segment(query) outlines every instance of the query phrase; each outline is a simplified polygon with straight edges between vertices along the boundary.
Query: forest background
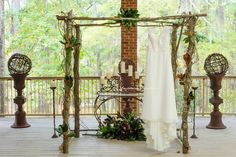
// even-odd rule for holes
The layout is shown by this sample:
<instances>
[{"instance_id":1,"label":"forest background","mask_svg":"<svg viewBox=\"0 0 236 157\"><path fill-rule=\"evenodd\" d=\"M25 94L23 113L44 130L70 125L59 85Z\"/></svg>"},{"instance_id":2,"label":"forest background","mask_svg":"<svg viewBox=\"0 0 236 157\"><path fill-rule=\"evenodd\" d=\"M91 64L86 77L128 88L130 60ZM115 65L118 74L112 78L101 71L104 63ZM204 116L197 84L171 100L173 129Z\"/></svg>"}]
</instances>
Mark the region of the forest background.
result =
<instances>
[{"instance_id":1,"label":"forest background","mask_svg":"<svg viewBox=\"0 0 236 157\"><path fill-rule=\"evenodd\" d=\"M17 52L25 54L29 56L33 63L33 67L30 76L63 76L62 64L63 60L62 46L59 42L62 38L58 28L58 23L55 16L62 11L66 12L72 9L75 15L80 16L100 17L105 16L117 16L120 8L120 0L0 0L0 76L9 76L7 70L7 60L12 54ZM198 55L195 59L196 63L193 68L193 75L206 75L203 67L205 58L210 54L215 52L222 53L228 59L230 67L227 75L236 75L236 66L235 62L236 58L236 0L188 0L191 4L194 13L208 13L207 17L200 20L197 28L198 34L201 38L197 47ZM80 76L100 76L110 72L117 73L117 65L120 59L120 28L98 27L82 27L82 38L83 42L80 65ZM155 17L167 15L173 15L178 14L178 9L181 4L178 0L138 0L138 9L141 17ZM148 28L138 28L138 69L140 73L144 73L147 49ZM183 68L182 57L185 45L181 44L178 56L178 61L179 67L178 72L181 73ZM155 29L161 30L160 27Z\"/></svg>"}]
</instances>

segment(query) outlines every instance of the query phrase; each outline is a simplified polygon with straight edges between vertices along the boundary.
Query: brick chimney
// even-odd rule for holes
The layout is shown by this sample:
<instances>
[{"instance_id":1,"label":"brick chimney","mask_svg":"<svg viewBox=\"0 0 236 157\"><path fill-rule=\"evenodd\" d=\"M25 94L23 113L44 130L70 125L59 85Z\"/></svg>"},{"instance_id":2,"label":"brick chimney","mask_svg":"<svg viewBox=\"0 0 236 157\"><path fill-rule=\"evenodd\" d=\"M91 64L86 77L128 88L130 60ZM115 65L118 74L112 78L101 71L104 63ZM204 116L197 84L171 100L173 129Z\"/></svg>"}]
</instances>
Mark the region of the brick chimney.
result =
<instances>
[{"instance_id":1,"label":"brick chimney","mask_svg":"<svg viewBox=\"0 0 236 157\"><path fill-rule=\"evenodd\" d=\"M122 26L121 29L121 60L125 59L129 59L133 61L135 65L135 69L137 70L137 27L132 27L128 32L125 27ZM126 9L137 9L137 0L121 0L121 8ZM130 104L130 108L131 108L133 112L138 112L138 110L137 101L131 101ZM121 106L121 111L123 111L125 107L125 103L123 102Z\"/></svg>"},{"instance_id":2,"label":"brick chimney","mask_svg":"<svg viewBox=\"0 0 236 157\"><path fill-rule=\"evenodd\" d=\"M131 31L127 31L125 27L122 26L121 29L121 60L124 59L130 59L134 62L136 67L137 67L137 27L134 27L129 30ZM121 0L121 7L125 9L137 9L137 0Z\"/></svg>"}]
</instances>

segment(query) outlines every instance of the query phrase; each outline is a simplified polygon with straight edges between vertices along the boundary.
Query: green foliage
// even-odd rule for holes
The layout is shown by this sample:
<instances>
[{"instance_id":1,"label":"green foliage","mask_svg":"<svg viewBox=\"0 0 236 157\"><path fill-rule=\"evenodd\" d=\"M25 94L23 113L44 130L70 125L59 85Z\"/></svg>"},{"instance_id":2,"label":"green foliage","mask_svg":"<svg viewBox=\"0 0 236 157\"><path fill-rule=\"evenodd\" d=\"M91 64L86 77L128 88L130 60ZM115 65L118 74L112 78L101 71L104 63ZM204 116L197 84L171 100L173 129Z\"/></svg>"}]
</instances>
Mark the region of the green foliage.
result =
<instances>
[{"instance_id":1,"label":"green foliage","mask_svg":"<svg viewBox=\"0 0 236 157\"><path fill-rule=\"evenodd\" d=\"M137 18L141 15L138 13L138 10L132 9L126 9L120 8L120 13L118 13L118 17L127 18ZM137 22L133 20L124 20L120 21L121 25L125 26L126 29L129 30L133 27L135 27Z\"/></svg>"},{"instance_id":2,"label":"green foliage","mask_svg":"<svg viewBox=\"0 0 236 157\"><path fill-rule=\"evenodd\" d=\"M74 46L78 45L78 42L76 38L72 35L69 40L68 38L67 40L66 35L64 35L63 38L64 40L63 41L59 41L60 43L64 45L67 50L72 51L74 47Z\"/></svg>"},{"instance_id":3,"label":"green foliage","mask_svg":"<svg viewBox=\"0 0 236 157\"><path fill-rule=\"evenodd\" d=\"M194 99L194 96L193 91L190 91L189 94L189 99L192 100Z\"/></svg>"},{"instance_id":4,"label":"green foliage","mask_svg":"<svg viewBox=\"0 0 236 157\"><path fill-rule=\"evenodd\" d=\"M191 41L189 40L194 40L198 43L199 42L203 42L207 40L206 36L203 35L197 32L192 33L194 32L187 32L187 31L182 34L185 35L185 38L183 38L184 43L188 43Z\"/></svg>"},{"instance_id":5,"label":"green foliage","mask_svg":"<svg viewBox=\"0 0 236 157\"><path fill-rule=\"evenodd\" d=\"M72 54L75 46L77 46L79 44L76 38L72 35L71 37L67 38L67 37L65 34L63 37L64 40L63 41L59 41L60 43L64 45L66 53L65 61L62 62L62 67L65 67L65 64L72 64ZM72 83L71 88L73 85ZM67 79L66 77L65 80ZM73 82L73 79L72 80Z\"/></svg>"},{"instance_id":6,"label":"green foliage","mask_svg":"<svg viewBox=\"0 0 236 157\"><path fill-rule=\"evenodd\" d=\"M65 76L64 81L67 82L68 81L71 89L73 86L73 77L69 76Z\"/></svg>"},{"instance_id":7,"label":"green foliage","mask_svg":"<svg viewBox=\"0 0 236 157\"><path fill-rule=\"evenodd\" d=\"M47 8L44 4L45 1L40 0L27 0L22 8L16 13L6 7L5 21L6 27L6 46L7 58L15 51L28 55L31 59L33 63L33 67L30 73L31 76L63 76L63 69L61 63L64 57L62 51L63 48L58 41L61 37L58 28L58 22L55 16L62 12L67 12L72 9L74 14L80 16L89 16L96 17L107 16L116 16L120 8L120 0L53 0L47 1ZM235 26L236 20L235 16L236 4L234 1L227 1L223 6L225 19L223 24L217 24L216 13L219 8L219 1L211 1L207 3L204 1L197 2L199 11L208 15L206 18L199 18L199 24L196 30L198 32L196 36L199 61L194 66L193 75L206 75L203 67L204 61L207 56L214 52L219 52L225 55L229 61L229 63L233 63L236 58L236 45L234 44L236 40L236 32ZM106 28L98 27L94 28L82 27L82 47L80 59L80 76L100 75L112 68L116 68L120 58L120 28ZM177 0L139 0L138 9L138 13L144 17L155 17L175 14L179 4ZM147 33L148 28L139 28L138 51L138 69L142 70L145 66L145 58L147 50ZM236 64L230 64L229 75L236 75ZM15 19L15 23L17 30L15 34L10 33L13 25L12 19ZM184 49L181 43L178 54L181 61ZM182 71L181 66L183 63L179 62L179 71Z\"/></svg>"},{"instance_id":8,"label":"green foliage","mask_svg":"<svg viewBox=\"0 0 236 157\"><path fill-rule=\"evenodd\" d=\"M198 33L196 33L196 38L195 36L197 44L199 42L208 42L208 40L206 36L202 34Z\"/></svg>"},{"instance_id":9,"label":"green foliage","mask_svg":"<svg viewBox=\"0 0 236 157\"><path fill-rule=\"evenodd\" d=\"M69 131L68 136L69 137L75 137L75 133L70 131L68 125L64 124L65 125L62 124L58 126L59 127L55 129L58 134L58 136L61 136L65 133Z\"/></svg>"},{"instance_id":10,"label":"green foliage","mask_svg":"<svg viewBox=\"0 0 236 157\"><path fill-rule=\"evenodd\" d=\"M66 12L72 9L74 14L80 16L114 16L119 8L116 4L121 2L118 0L82 0L78 1L72 0L66 0L60 1L56 0L48 1L47 7L44 6L44 1L32 0L26 2L24 7L17 13L14 13L18 30L14 35L10 33L12 23L11 18L13 14L11 10L6 11L6 46L7 58L15 51L28 55L31 58L33 65L30 75L33 76L63 76L63 70L64 66L60 65L63 61L64 55L62 52L63 46L57 41L61 39L61 35L58 29L58 22L55 15L59 15L61 11ZM112 65L118 62L120 49L119 44L117 46L117 40L119 40L119 29L99 28L86 28L84 27L80 29L84 35L82 37L82 42L83 46L80 55L80 76L86 76L97 75L102 71L108 69ZM96 70L101 69L103 70Z\"/></svg>"},{"instance_id":11,"label":"green foliage","mask_svg":"<svg viewBox=\"0 0 236 157\"><path fill-rule=\"evenodd\" d=\"M137 117L132 113L120 115L118 112L117 117L112 117L108 115L107 116L107 117L99 128L99 137L104 138L116 139L121 140L133 141L136 140L140 141L144 141L146 140L146 136L144 135L144 131L143 124L144 124L143 120Z\"/></svg>"}]
</instances>

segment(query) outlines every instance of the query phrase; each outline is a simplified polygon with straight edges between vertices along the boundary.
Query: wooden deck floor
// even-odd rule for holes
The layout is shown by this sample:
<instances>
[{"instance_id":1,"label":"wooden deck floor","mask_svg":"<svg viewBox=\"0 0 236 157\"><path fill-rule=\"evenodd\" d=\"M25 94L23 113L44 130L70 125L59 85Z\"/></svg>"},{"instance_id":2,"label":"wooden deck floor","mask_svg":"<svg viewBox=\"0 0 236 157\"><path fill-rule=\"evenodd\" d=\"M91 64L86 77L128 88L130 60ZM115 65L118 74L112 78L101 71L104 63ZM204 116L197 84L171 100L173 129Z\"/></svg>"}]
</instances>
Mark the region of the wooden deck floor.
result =
<instances>
[{"instance_id":1,"label":"wooden deck floor","mask_svg":"<svg viewBox=\"0 0 236 157\"><path fill-rule=\"evenodd\" d=\"M145 142L128 142L113 140L109 140L99 139L93 136L83 136L79 139L73 139L70 146L70 154L66 155L59 153L58 147L61 143L61 138L51 139L51 135L53 134L52 123L52 118L38 118L34 117L32 118L28 118L28 122L32 125L30 128L22 129L15 129L9 128L13 121L13 118L0 118L0 157L14 157L18 156L31 157L62 157L66 156L87 157L156 157L154 156L163 157L181 157L185 155L177 153L177 151L181 150L180 146L175 142L167 153L161 154L155 151L146 148ZM197 133L198 139L191 139L190 142L192 149L187 156L192 157L235 157L236 151L235 147L236 145L236 117L224 117L224 122L228 129L220 130L211 130L204 128L210 119L206 118L197 117ZM91 128L96 126L95 120L92 118L83 117L83 122ZM60 118L57 119L57 124L60 124ZM191 129L190 134L191 136Z\"/></svg>"}]
</instances>

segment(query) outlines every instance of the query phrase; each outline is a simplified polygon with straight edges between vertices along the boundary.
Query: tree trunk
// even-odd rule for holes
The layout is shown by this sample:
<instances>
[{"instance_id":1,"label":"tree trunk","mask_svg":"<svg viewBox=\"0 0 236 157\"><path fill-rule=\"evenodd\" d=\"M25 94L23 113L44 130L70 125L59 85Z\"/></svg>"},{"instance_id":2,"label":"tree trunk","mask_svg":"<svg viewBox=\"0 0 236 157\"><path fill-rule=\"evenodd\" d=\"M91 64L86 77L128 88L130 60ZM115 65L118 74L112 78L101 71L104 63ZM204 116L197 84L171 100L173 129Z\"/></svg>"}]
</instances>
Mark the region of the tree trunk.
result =
<instances>
[{"instance_id":1,"label":"tree trunk","mask_svg":"<svg viewBox=\"0 0 236 157\"><path fill-rule=\"evenodd\" d=\"M46 60L46 64L50 64L50 54L49 47L47 46L45 46L44 50L47 56Z\"/></svg>"},{"instance_id":2,"label":"tree trunk","mask_svg":"<svg viewBox=\"0 0 236 157\"><path fill-rule=\"evenodd\" d=\"M4 1L2 0L0 0L0 77L4 76L4 67L5 61L4 57L5 43L5 31L4 14ZM4 114L4 82L2 81L0 81L0 114Z\"/></svg>"},{"instance_id":3,"label":"tree trunk","mask_svg":"<svg viewBox=\"0 0 236 157\"><path fill-rule=\"evenodd\" d=\"M47 56L46 61L47 64L50 64L50 53L48 45L47 47L46 45L44 49L45 51ZM47 14L48 6L48 0L43 0L44 12L45 16Z\"/></svg>"},{"instance_id":4,"label":"tree trunk","mask_svg":"<svg viewBox=\"0 0 236 157\"><path fill-rule=\"evenodd\" d=\"M217 36L220 37L221 40L223 40L224 34L225 17L224 10L223 2L222 0L218 0L218 7L217 7L215 12L216 14L216 24Z\"/></svg>"},{"instance_id":5,"label":"tree trunk","mask_svg":"<svg viewBox=\"0 0 236 157\"><path fill-rule=\"evenodd\" d=\"M48 7L48 0L43 0L44 8L44 12L47 13Z\"/></svg>"},{"instance_id":6,"label":"tree trunk","mask_svg":"<svg viewBox=\"0 0 236 157\"><path fill-rule=\"evenodd\" d=\"M234 16L233 25L233 29L235 33L236 31L236 12L234 12Z\"/></svg>"},{"instance_id":7,"label":"tree trunk","mask_svg":"<svg viewBox=\"0 0 236 157\"><path fill-rule=\"evenodd\" d=\"M19 27L18 23L19 24L18 20L17 15L20 9L20 0L12 0L12 6L11 4L12 8L12 11L13 13L11 17L11 27L10 31L12 35L15 35L18 31Z\"/></svg>"},{"instance_id":8,"label":"tree trunk","mask_svg":"<svg viewBox=\"0 0 236 157\"><path fill-rule=\"evenodd\" d=\"M192 11L192 6L190 0L179 0L179 4L178 13L182 13L180 14L185 13L187 14Z\"/></svg>"},{"instance_id":9,"label":"tree trunk","mask_svg":"<svg viewBox=\"0 0 236 157\"><path fill-rule=\"evenodd\" d=\"M102 74L101 64L101 60L100 51L98 51L100 50L96 51L96 62L97 70L96 74L97 76L101 76Z\"/></svg>"},{"instance_id":10,"label":"tree trunk","mask_svg":"<svg viewBox=\"0 0 236 157\"><path fill-rule=\"evenodd\" d=\"M212 33L210 32L212 32L210 23L208 22L209 20L209 16L207 16L205 17L206 21L205 19L205 24L206 30L205 28L206 32L206 35L211 43L212 41ZM205 12L208 14L210 14L210 6L208 0L205 2Z\"/></svg>"}]
</instances>

